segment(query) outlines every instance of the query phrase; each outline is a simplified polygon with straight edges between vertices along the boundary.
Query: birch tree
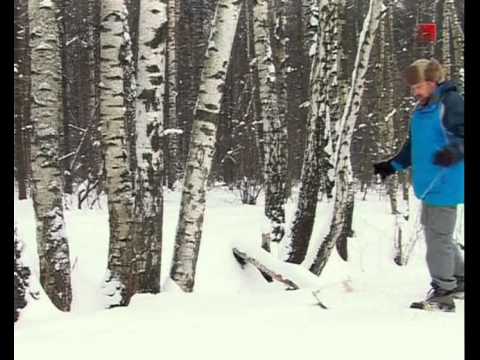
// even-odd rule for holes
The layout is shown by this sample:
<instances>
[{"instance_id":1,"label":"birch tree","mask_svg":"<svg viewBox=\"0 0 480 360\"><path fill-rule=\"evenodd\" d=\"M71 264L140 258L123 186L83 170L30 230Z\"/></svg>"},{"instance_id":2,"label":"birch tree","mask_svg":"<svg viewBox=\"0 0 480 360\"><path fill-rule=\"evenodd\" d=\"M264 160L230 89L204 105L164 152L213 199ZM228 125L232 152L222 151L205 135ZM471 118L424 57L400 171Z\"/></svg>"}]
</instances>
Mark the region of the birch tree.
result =
<instances>
[{"instance_id":1,"label":"birch tree","mask_svg":"<svg viewBox=\"0 0 480 360\"><path fill-rule=\"evenodd\" d=\"M451 50L450 32L451 26L450 27L451 16L451 9L448 5L448 1L444 0L443 12L442 33L442 64L448 75L450 77L452 73Z\"/></svg>"},{"instance_id":2,"label":"birch tree","mask_svg":"<svg viewBox=\"0 0 480 360\"><path fill-rule=\"evenodd\" d=\"M147 292L156 293L160 291L160 275L163 211L162 177L163 173L163 157L161 136L163 130L165 74L166 62L166 44L165 29L167 25L167 11L166 2L161 0L141 0L140 5L138 40L138 62L135 123L136 129L136 149L137 165L135 187L135 211L134 215L135 227L134 255L136 283L134 287L136 292Z\"/></svg>"},{"instance_id":3,"label":"birch tree","mask_svg":"<svg viewBox=\"0 0 480 360\"><path fill-rule=\"evenodd\" d=\"M120 48L120 61L123 71L123 94L125 105L125 125L126 131L127 153L129 168L131 173L134 174L138 166L137 162L136 127L136 102L137 95L136 90L136 69L137 65L135 52L138 51L135 42L138 42L138 32L139 22L134 19L135 15L139 14L140 2L137 1L125 0L125 7L126 21L123 22L123 42Z\"/></svg>"},{"instance_id":4,"label":"birch tree","mask_svg":"<svg viewBox=\"0 0 480 360\"><path fill-rule=\"evenodd\" d=\"M265 157L263 143L263 124L259 113L260 111L260 98L258 92L259 85L258 84L258 73L256 65L255 50L255 43L253 17L253 1L245 1L245 8L247 27L247 57L249 65L249 72L248 79L252 90L251 97L251 106L253 118L253 123L255 127L255 131L254 133L259 165L262 173L262 179L265 166Z\"/></svg>"},{"instance_id":5,"label":"birch tree","mask_svg":"<svg viewBox=\"0 0 480 360\"><path fill-rule=\"evenodd\" d=\"M254 120L258 118L256 111L256 105L257 97L255 77L255 67L252 61L254 57L252 46L249 22L253 19L248 17L249 11L249 3L245 2L239 18L231 56L231 60L225 86L220 115L222 122L219 127L217 136L218 144L213 165L211 179L215 174L215 168L218 175L232 190L236 187L244 204L255 204L257 197L261 190L263 178L263 169L259 163L260 154L258 145L262 146L260 140L262 134Z\"/></svg>"},{"instance_id":6,"label":"birch tree","mask_svg":"<svg viewBox=\"0 0 480 360\"><path fill-rule=\"evenodd\" d=\"M385 157L393 154L395 137L394 130L394 121L396 110L394 106L394 94L393 79L392 75L394 71L393 63L392 36L391 38L392 31L391 22L392 20L390 6L387 11L387 15L383 18L379 27L378 34L376 41L380 55L378 60L379 66L376 70L377 81L376 86L381 95L377 97L377 104L376 108L379 115L379 127L378 125L380 144L379 143L380 153ZM390 201L391 213L395 215L398 211L397 199L398 179L397 175L392 175L386 182L387 193Z\"/></svg>"},{"instance_id":7,"label":"birch tree","mask_svg":"<svg viewBox=\"0 0 480 360\"><path fill-rule=\"evenodd\" d=\"M331 63L336 63L337 49L338 44L334 39L337 34L337 2L325 0L319 3L319 20L318 33L316 37L316 52L312 62L312 67L310 77L311 90L310 107L307 129L307 141L301 176L301 184L297 206L289 236L288 255L287 261L299 264L304 260L312 233L321 181L326 179L329 168L329 157L327 151L330 135L330 120L329 91L336 78L332 73L337 68Z\"/></svg>"},{"instance_id":8,"label":"birch tree","mask_svg":"<svg viewBox=\"0 0 480 360\"><path fill-rule=\"evenodd\" d=\"M253 11L253 30L255 47L256 63L258 73L260 102L260 112L263 125L263 140L265 159L264 165L265 179L265 215L270 227L270 240L276 242L280 242L284 235L286 191L288 173L287 168L288 155L287 144L287 131L284 116L280 114L280 110L278 106L279 100L276 87L276 71L273 56L269 31L268 14L268 0L255 0Z\"/></svg>"},{"instance_id":9,"label":"birch tree","mask_svg":"<svg viewBox=\"0 0 480 360\"><path fill-rule=\"evenodd\" d=\"M109 298L107 306L128 305L130 298L133 294L132 277L133 264L131 227L133 215L132 180L128 160L127 138L125 122L126 112L126 102L124 90L124 74L122 54L122 49L128 36L125 32L127 15L123 0L103 0L101 11L101 24L102 30L100 39L101 43L100 88L100 115L102 127L102 137L105 161L106 179L106 188L108 200L110 235L108 258L108 269L104 279L103 292Z\"/></svg>"},{"instance_id":10,"label":"birch tree","mask_svg":"<svg viewBox=\"0 0 480 360\"><path fill-rule=\"evenodd\" d=\"M292 122L288 119L291 114L288 110L288 99L291 94L288 90L287 85L288 64L289 56L287 51L287 47L290 39L287 33L287 4L288 0L269 0L267 4L269 11L273 28L271 32L271 42L272 58L275 69L275 90L277 97L279 117L280 124L285 128L285 133L284 138L286 150L286 161L285 170L287 173L285 188L285 195L287 199L290 195L290 177L288 173L288 168L290 152L288 151L289 145L287 141L288 137L288 123Z\"/></svg>"},{"instance_id":11,"label":"birch tree","mask_svg":"<svg viewBox=\"0 0 480 360\"><path fill-rule=\"evenodd\" d=\"M464 35L455 5L454 0L446 0L446 8L448 8L449 16L449 25L451 30L453 45L454 65L452 70L452 76L456 81L459 89L459 93L463 95L464 91Z\"/></svg>"},{"instance_id":12,"label":"birch tree","mask_svg":"<svg viewBox=\"0 0 480 360\"><path fill-rule=\"evenodd\" d=\"M178 224L176 234L174 254L170 274L171 279L185 292L192 292L194 287L196 267L201 239L205 208L206 187L215 147L215 139L222 95L235 33L242 3L237 0L219 0L216 10L208 43L206 58L201 77L199 94L196 106L187 162Z\"/></svg>"},{"instance_id":13,"label":"birch tree","mask_svg":"<svg viewBox=\"0 0 480 360\"><path fill-rule=\"evenodd\" d=\"M316 44L317 42L316 37L318 32L319 20L319 2L316 0L302 0L302 15L304 26L304 50L308 57L313 58L316 52ZM310 61L306 64L310 67Z\"/></svg>"},{"instance_id":14,"label":"birch tree","mask_svg":"<svg viewBox=\"0 0 480 360\"><path fill-rule=\"evenodd\" d=\"M304 46L305 28L303 12L303 8L298 1L286 1L284 34L285 40L285 50L287 55L284 67L285 71L287 95L287 102L286 117L288 136L288 146L289 198L291 195L291 189L298 183L300 178L305 146L305 130L307 122L308 108L306 101L308 98L308 90L309 68L307 64L309 62L308 51L306 51Z\"/></svg>"},{"instance_id":15,"label":"birch tree","mask_svg":"<svg viewBox=\"0 0 480 360\"><path fill-rule=\"evenodd\" d=\"M100 182L101 172L103 169L103 160L101 154L100 143L101 137L99 129L100 119L100 100L99 87L97 86L100 81L100 72L99 68L100 64L100 34L99 29L101 5L95 0L88 0L87 8L88 20L87 36L88 52L88 91L88 100L87 104L88 112L88 121L87 130L85 134L85 150L88 173L88 179L91 179L98 184ZM97 186L97 195L101 192L101 186Z\"/></svg>"},{"instance_id":16,"label":"birch tree","mask_svg":"<svg viewBox=\"0 0 480 360\"><path fill-rule=\"evenodd\" d=\"M63 95L63 127L60 134L62 154L61 163L64 180L64 192L72 195L73 191L72 169L69 165L74 145L73 135L71 132L71 126L77 124L80 117L82 99L79 90L78 74L80 50L77 19L78 7L78 3L72 0L61 0L60 7L61 20L60 29L62 49L61 55L62 61Z\"/></svg>"},{"instance_id":17,"label":"birch tree","mask_svg":"<svg viewBox=\"0 0 480 360\"><path fill-rule=\"evenodd\" d=\"M30 107L29 100L29 90L30 82L29 69L30 71L28 44L29 27L28 22L28 0L15 0L14 17L15 34L14 43L14 142L15 178L17 182L18 190L18 195L20 200L27 198L27 168L28 164L27 157L28 145L26 142L26 128L29 122Z\"/></svg>"},{"instance_id":18,"label":"birch tree","mask_svg":"<svg viewBox=\"0 0 480 360\"><path fill-rule=\"evenodd\" d=\"M183 152L184 156L188 153L192 128L193 114L199 89L201 75L204 64L204 55L208 46L208 39L210 31L210 25L213 14L210 7L218 2L210 0L185 0L185 4L181 4L181 26L179 40L179 50L178 57L183 60L178 62L179 97L176 99L179 103L179 119L182 118L181 122L183 133Z\"/></svg>"},{"instance_id":19,"label":"birch tree","mask_svg":"<svg viewBox=\"0 0 480 360\"><path fill-rule=\"evenodd\" d=\"M33 141L31 146L32 156L32 168L33 202L36 220L36 235L40 269L40 282L46 293L57 308L63 311L69 311L72 297L70 278L70 267L69 248L65 230L65 224L63 212L63 202L62 177L59 165L59 131L62 121L62 92L59 30L57 20L57 9L54 2L50 0L30 0L29 5L30 38L31 58L31 114L33 125Z\"/></svg>"},{"instance_id":20,"label":"birch tree","mask_svg":"<svg viewBox=\"0 0 480 360\"><path fill-rule=\"evenodd\" d=\"M178 94L177 77L178 72L177 61L177 26L179 18L179 12L180 0L167 0L168 29L167 30L168 35L167 42L167 75L168 79L167 84L168 104L167 108L168 114L168 129L180 129L178 120L177 107L177 98ZM167 157L168 161L167 170L167 186L172 189L175 183L180 177L183 172L181 158L181 136L177 130L167 136Z\"/></svg>"},{"instance_id":21,"label":"birch tree","mask_svg":"<svg viewBox=\"0 0 480 360\"><path fill-rule=\"evenodd\" d=\"M385 9L382 0L371 0L360 37L350 90L340 123L340 132L337 150L334 159L336 178L335 189L334 206L329 233L322 242L310 270L317 275L321 273L329 257L332 248L343 238L351 237L351 227L353 214L354 200L352 168L350 157L350 147L356 120L361 103L364 88L365 76L368 66L369 58L378 26Z\"/></svg>"},{"instance_id":22,"label":"birch tree","mask_svg":"<svg viewBox=\"0 0 480 360\"><path fill-rule=\"evenodd\" d=\"M327 94L329 106L329 116L330 120L329 129L330 133L329 138L328 148L331 154L335 153L339 135L339 121L342 114L341 112L344 105L343 97L343 90L340 86L339 79L342 71L341 64L341 57L342 55L340 43L342 37L346 3L345 0L337 0L334 6L332 25L330 38L327 44L329 53L328 60L328 67L329 71L327 76L328 92ZM334 174L332 170L326 173L327 177L324 181L324 191L330 196L334 180L333 178Z\"/></svg>"}]
</instances>

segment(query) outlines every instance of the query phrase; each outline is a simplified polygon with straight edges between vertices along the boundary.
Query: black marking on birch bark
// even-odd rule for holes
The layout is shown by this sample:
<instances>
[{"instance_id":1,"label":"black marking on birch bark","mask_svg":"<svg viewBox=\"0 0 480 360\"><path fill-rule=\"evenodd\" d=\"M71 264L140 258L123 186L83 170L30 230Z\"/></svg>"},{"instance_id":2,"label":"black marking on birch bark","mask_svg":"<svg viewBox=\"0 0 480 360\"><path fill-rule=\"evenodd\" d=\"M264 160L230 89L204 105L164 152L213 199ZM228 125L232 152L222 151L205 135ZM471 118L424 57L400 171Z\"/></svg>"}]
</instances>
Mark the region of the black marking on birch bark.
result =
<instances>
[{"instance_id":1,"label":"black marking on birch bark","mask_svg":"<svg viewBox=\"0 0 480 360\"><path fill-rule=\"evenodd\" d=\"M153 49L158 49L159 45L165 42L166 42L167 34L167 22L163 22L155 31L155 34L152 40L149 41L145 43L145 45Z\"/></svg>"},{"instance_id":2,"label":"black marking on birch bark","mask_svg":"<svg viewBox=\"0 0 480 360\"><path fill-rule=\"evenodd\" d=\"M149 73L160 73L160 69L158 65L149 65L147 66L146 67L146 71ZM145 59L144 56L143 59Z\"/></svg>"},{"instance_id":3,"label":"black marking on birch bark","mask_svg":"<svg viewBox=\"0 0 480 360\"><path fill-rule=\"evenodd\" d=\"M138 95L138 99L142 99L145 106L145 111L147 112L154 111L158 111L160 105L158 100L159 100L155 93L157 93L156 89L143 89L143 91ZM148 125L152 125L151 124L147 124L147 137L150 132L148 130ZM153 80L152 82L153 85L160 85L158 84L153 84Z\"/></svg>"},{"instance_id":4,"label":"black marking on birch bark","mask_svg":"<svg viewBox=\"0 0 480 360\"><path fill-rule=\"evenodd\" d=\"M209 78L214 79L224 80L226 76L226 71L224 70L219 70L214 74L210 76L209 77Z\"/></svg>"},{"instance_id":5,"label":"black marking on birch bark","mask_svg":"<svg viewBox=\"0 0 480 360\"><path fill-rule=\"evenodd\" d=\"M198 148L194 154L195 160L200 168L203 164L205 159L205 149L201 148Z\"/></svg>"},{"instance_id":6,"label":"black marking on birch bark","mask_svg":"<svg viewBox=\"0 0 480 360\"><path fill-rule=\"evenodd\" d=\"M159 86L164 83L164 77L161 75L157 75L159 76L151 76L149 77L151 84L155 86Z\"/></svg>"},{"instance_id":7,"label":"black marking on birch bark","mask_svg":"<svg viewBox=\"0 0 480 360\"><path fill-rule=\"evenodd\" d=\"M208 122L217 125L218 121L218 114L213 112L205 111L206 110L197 109L195 118L200 122ZM212 110L214 111L218 109L218 106L217 106L213 104L205 104L205 106L208 110Z\"/></svg>"}]
</instances>

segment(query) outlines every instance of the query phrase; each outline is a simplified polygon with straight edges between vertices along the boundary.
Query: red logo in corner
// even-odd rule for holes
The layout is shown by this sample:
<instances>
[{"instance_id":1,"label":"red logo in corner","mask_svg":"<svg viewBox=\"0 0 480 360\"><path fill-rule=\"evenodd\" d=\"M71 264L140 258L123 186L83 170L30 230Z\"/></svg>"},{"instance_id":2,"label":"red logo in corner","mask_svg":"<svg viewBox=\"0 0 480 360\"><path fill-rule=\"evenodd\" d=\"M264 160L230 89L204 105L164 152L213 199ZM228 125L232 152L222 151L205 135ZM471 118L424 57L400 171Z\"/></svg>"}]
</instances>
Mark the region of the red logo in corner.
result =
<instances>
[{"instance_id":1,"label":"red logo in corner","mask_svg":"<svg viewBox=\"0 0 480 360\"><path fill-rule=\"evenodd\" d=\"M424 23L422 24L418 24L417 27L417 40L418 42L427 43L432 43L436 42L437 38L437 25L434 23Z\"/></svg>"}]
</instances>

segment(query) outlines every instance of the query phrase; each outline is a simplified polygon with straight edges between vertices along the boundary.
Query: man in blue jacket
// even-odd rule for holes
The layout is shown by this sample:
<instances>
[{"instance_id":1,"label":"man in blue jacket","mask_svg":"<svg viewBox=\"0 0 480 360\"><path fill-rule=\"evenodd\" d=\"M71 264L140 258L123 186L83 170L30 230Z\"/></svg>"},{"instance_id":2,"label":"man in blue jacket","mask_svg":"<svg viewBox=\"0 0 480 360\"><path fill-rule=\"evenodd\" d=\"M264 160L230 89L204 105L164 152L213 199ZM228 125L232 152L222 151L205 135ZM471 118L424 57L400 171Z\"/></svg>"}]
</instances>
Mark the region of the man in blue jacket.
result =
<instances>
[{"instance_id":1,"label":"man in blue jacket","mask_svg":"<svg viewBox=\"0 0 480 360\"><path fill-rule=\"evenodd\" d=\"M428 309L437 309L447 311L455 311L454 298L463 298L464 284L464 261L459 249L453 238L457 212L457 205L464 203L464 100L458 93L453 81L446 81L442 67L435 59L421 59L416 61L405 70L405 78L418 102L411 119L409 137L399 153L390 160L374 164L374 172L384 179L391 174L411 167L413 186L416 195L422 202L421 222L424 228L427 250L426 260L432 280L432 289L424 301L412 303L411 308Z\"/></svg>"}]
</instances>

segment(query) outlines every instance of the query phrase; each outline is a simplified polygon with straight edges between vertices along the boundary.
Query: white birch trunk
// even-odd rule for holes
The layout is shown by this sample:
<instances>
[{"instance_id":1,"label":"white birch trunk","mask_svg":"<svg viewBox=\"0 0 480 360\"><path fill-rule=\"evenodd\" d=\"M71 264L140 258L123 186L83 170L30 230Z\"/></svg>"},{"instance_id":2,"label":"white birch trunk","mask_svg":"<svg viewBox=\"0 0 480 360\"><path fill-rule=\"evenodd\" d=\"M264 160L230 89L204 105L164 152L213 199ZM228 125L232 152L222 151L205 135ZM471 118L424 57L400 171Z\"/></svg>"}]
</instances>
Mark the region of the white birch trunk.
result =
<instances>
[{"instance_id":1,"label":"white birch trunk","mask_svg":"<svg viewBox=\"0 0 480 360\"><path fill-rule=\"evenodd\" d=\"M464 94L464 35L458 16L457 12L455 8L454 0L446 0L449 11L451 17L449 22L453 43L454 66L453 67L453 78L456 80L459 93L462 95Z\"/></svg>"},{"instance_id":2,"label":"white birch trunk","mask_svg":"<svg viewBox=\"0 0 480 360\"><path fill-rule=\"evenodd\" d=\"M332 58L336 62L337 51L329 47L334 43L337 26L337 6L335 1L322 0L319 5L319 22L316 49L317 53L313 59L310 77L311 96L310 101L310 109L307 128L307 141L301 175L301 184L297 207L291 229L288 237L287 252L288 256L287 261L299 264L304 260L312 232L316 211L317 199L322 180L327 180L329 158L326 151L330 136L330 114L329 101L330 81L336 77L331 75L335 68L332 64Z\"/></svg>"},{"instance_id":3,"label":"white birch trunk","mask_svg":"<svg viewBox=\"0 0 480 360\"><path fill-rule=\"evenodd\" d=\"M265 212L266 220L270 225L271 241L280 242L284 236L285 216L286 186L288 174L287 169L288 158L287 153L287 130L284 116L280 116L276 86L276 74L269 33L268 20L268 0L256 0L253 10L254 22L254 34L255 52L257 59L257 67L259 82L259 90L261 106L260 112L263 124L264 146L265 161L264 165L265 179Z\"/></svg>"},{"instance_id":4,"label":"white birch trunk","mask_svg":"<svg viewBox=\"0 0 480 360\"><path fill-rule=\"evenodd\" d=\"M71 287L69 249L66 235L62 201L63 197L61 169L59 165L59 132L62 122L62 85L59 31L56 18L57 14L57 9L54 2L49 0L30 0L29 7L31 62L31 117L34 129L33 134L33 141L31 145L33 198L37 226L36 232L40 269L40 282L46 293L56 307L63 311L69 311L72 297Z\"/></svg>"},{"instance_id":5,"label":"white birch trunk","mask_svg":"<svg viewBox=\"0 0 480 360\"><path fill-rule=\"evenodd\" d=\"M99 42L100 34L96 29L96 25L99 20L100 11L100 7L96 0L88 0L88 15L90 23L88 26L88 48L89 86L89 93L88 111L90 124L87 130L89 137L94 139L91 149L91 151L88 155L89 161L88 165L90 170L89 177L98 181L103 168L103 162L100 147L96 140L101 138L99 129L100 117L99 90L98 85L100 76L99 71ZM100 186L95 188L97 198L102 191Z\"/></svg>"},{"instance_id":6,"label":"white birch trunk","mask_svg":"<svg viewBox=\"0 0 480 360\"><path fill-rule=\"evenodd\" d=\"M131 228L133 216L133 204L132 183L128 160L128 151L126 121L126 102L124 90L124 73L121 50L124 46L128 35L124 33L126 20L126 10L123 0L103 0L101 10L101 22L102 30L100 39L101 43L100 88L100 116L102 127L102 137L105 161L106 181L106 188L108 200L110 235L108 258L108 269L104 280L103 291L108 298L107 307L128 305L130 299L133 294L132 279L133 262L132 249L132 235Z\"/></svg>"},{"instance_id":7,"label":"white birch trunk","mask_svg":"<svg viewBox=\"0 0 480 360\"><path fill-rule=\"evenodd\" d=\"M285 202L290 195L291 186L288 171L289 148L288 143L288 128L287 124L291 122L288 118L292 116L288 111L288 99L290 93L287 88L287 63L288 57L287 46L289 39L287 32L287 9L286 0L269 0L268 4L271 14L273 11L273 27L272 50L276 74L275 81L275 88L277 96L280 126L284 128L282 136L280 140L282 142L281 146L285 148L285 184L285 194L284 192ZM275 239L279 241L278 237Z\"/></svg>"},{"instance_id":8,"label":"white birch trunk","mask_svg":"<svg viewBox=\"0 0 480 360\"><path fill-rule=\"evenodd\" d=\"M128 9L138 5L126 5L126 10L125 15L126 19L123 23L123 44L121 45L119 59L123 69L123 94L125 101L125 120L128 163L131 174L135 174L137 167L136 134L136 77L136 65L134 59L132 37L134 31L130 29L129 20L130 14L128 13ZM128 4L128 0L124 2ZM135 183L132 187L135 188Z\"/></svg>"},{"instance_id":9,"label":"white birch trunk","mask_svg":"<svg viewBox=\"0 0 480 360\"><path fill-rule=\"evenodd\" d=\"M330 88L328 94L330 110L330 132L328 148L329 153L331 157L335 153L339 135L339 121L341 116L342 98L342 93L338 79L340 74L341 54L340 42L342 34L342 22L341 15L345 16L345 0L337 0L334 16L336 21L332 23L333 28L328 50L331 56L329 58L329 70L328 84ZM328 177L327 181L334 182L334 173L333 169L328 173Z\"/></svg>"},{"instance_id":10,"label":"white birch trunk","mask_svg":"<svg viewBox=\"0 0 480 360\"><path fill-rule=\"evenodd\" d=\"M177 97L178 93L177 78L177 43L176 39L177 35L177 27L179 16L179 0L167 0L168 33L167 44L167 74L168 80L167 84L168 88L168 128L173 129L180 129L178 120L177 107ZM173 189L177 180L180 178L183 171L180 154L181 148L181 135L176 132L171 133L167 136L168 157L168 163L167 184L169 188Z\"/></svg>"},{"instance_id":11,"label":"white birch trunk","mask_svg":"<svg viewBox=\"0 0 480 360\"><path fill-rule=\"evenodd\" d=\"M382 153L386 155L392 154L394 149L394 119L396 111L394 108L394 87L392 75L394 71L393 64L393 50L391 32L393 31L391 21L392 20L390 7L389 6L388 14L383 18L378 30L379 34L376 42L379 46L380 54L379 63L381 67L376 69L379 78L376 86L380 89L381 93L378 99L377 108L380 114L379 130L381 143L379 147ZM398 213L397 199L398 183L398 179L397 175L393 175L385 183L390 202L391 210L392 215Z\"/></svg>"},{"instance_id":12,"label":"white birch trunk","mask_svg":"<svg viewBox=\"0 0 480 360\"><path fill-rule=\"evenodd\" d=\"M335 158L336 170L335 199L332 220L329 233L321 244L314 262L310 268L313 273L320 275L329 258L332 249L338 241L351 236L351 227L353 212L354 197L353 186L353 178L350 154L350 149L353 133L361 102L364 89L365 77L369 62L369 58L378 26L385 9L382 0L371 0L368 12L363 25L362 33L360 34L359 45L355 62L350 91L340 124L341 131ZM343 252L347 249L339 249L339 252ZM346 240L342 243L346 246Z\"/></svg>"},{"instance_id":13,"label":"white birch trunk","mask_svg":"<svg viewBox=\"0 0 480 360\"><path fill-rule=\"evenodd\" d=\"M341 55L340 48L341 25L339 15L344 14L345 0L337 0L332 2L332 12L328 30L330 35L324 50L328 52L327 81L328 90L327 94L328 104L328 121L326 122L327 138L327 144L323 156L321 165L322 169L322 185L321 190L329 198L333 197L332 192L335 181L335 173L332 160L334 154L336 150L339 136L339 126L341 114L342 98L342 91L339 85L339 79Z\"/></svg>"},{"instance_id":14,"label":"white birch trunk","mask_svg":"<svg viewBox=\"0 0 480 360\"><path fill-rule=\"evenodd\" d=\"M316 49L318 29L319 23L319 7L318 0L302 0L303 17L304 27L304 46L305 52L312 60L315 55L317 51Z\"/></svg>"},{"instance_id":15,"label":"white birch trunk","mask_svg":"<svg viewBox=\"0 0 480 360\"><path fill-rule=\"evenodd\" d=\"M18 186L18 194L19 200L27 199L27 169L28 165L27 158L28 146L26 142L26 134L25 127L29 120L30 109L29 100L29 81L30 77L29 73L28 50L28 35L29 31L28 16L28 0L15 0L14 21L14 35L15 39L14 46L14 150L14 176Z\"/></svg>"},{"instance_id":16,"label":"white birch trunk","mask_svg":"<svg viewBox=\"0 0 480 360\"><path fill-rule=\"evenodd\" d=\"M447 76L451 77L452 75L451 50L450 31L451 26L450 25L450 21L451 17L450 8L448 5L448 0L445 0L444 3L443 12L442 35L442 60L443 66L447 72Z\"/></svg>"},{"instance_id":17,"label":"white birch trunk","mask_svg":"<svg viewBox=\"0 0 480 360\"><path fill-rule=\"evenodd\" d=\"M242 2L238 0L219 0L217 6L209 39L205 63L202 71L199 94L196 106L189 151L188 155L178 224L176 234L176 241L170 276L173 281L185 292L193 292L196 266L198 257L205 210L205 203L206 187L215 147L217 124L219 118L220 104L223 93L227 71Z\"/></svg>"},{"instance_id":18,"label":"white birch trunk","mask_svg":"<svg viewBox=\"0 0 480 360\"><path fill-rule=\"evenodd\" d=\"M247 58L249 62L249 73L248 77L251 90L251 105L253 117L253 123L255 130L254 132L256 149L258 158L258 164L261 170L258 172L263 175L263 170L265 166L264 156L263 141L264 141L261 133L263 124L259 119L259 110L257 105L259 101L258 90L258 74L256 66L256 61L254 49L253 22L253 8L251 0L247 0L245 3L245 11L247 19Z\"/></svg>"},{"instance_id":19,"label":"white birch trunk","mask_svg":"<svg viewBox=\"0 0 480 360\"><path fill-rule=\"evenodd\" d=\"M161 136L164 126L164 98L166 58L166 38L163 34L167 24L167 10L165 1L159 0L141 0L140 7L138 41L138 60L136 102L136 149L137 163L135 195L135 239L134 244L135 278L135 293L158 293L160 289L160 275L163 213L163 195L162 191L163 157Z\"/></svg>"}]
</instances>

